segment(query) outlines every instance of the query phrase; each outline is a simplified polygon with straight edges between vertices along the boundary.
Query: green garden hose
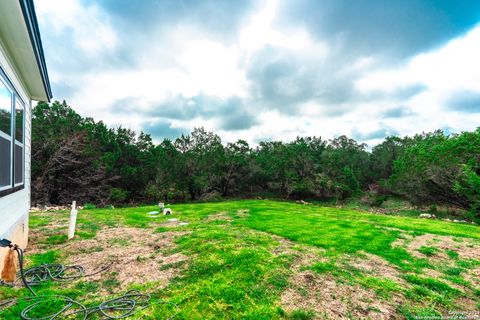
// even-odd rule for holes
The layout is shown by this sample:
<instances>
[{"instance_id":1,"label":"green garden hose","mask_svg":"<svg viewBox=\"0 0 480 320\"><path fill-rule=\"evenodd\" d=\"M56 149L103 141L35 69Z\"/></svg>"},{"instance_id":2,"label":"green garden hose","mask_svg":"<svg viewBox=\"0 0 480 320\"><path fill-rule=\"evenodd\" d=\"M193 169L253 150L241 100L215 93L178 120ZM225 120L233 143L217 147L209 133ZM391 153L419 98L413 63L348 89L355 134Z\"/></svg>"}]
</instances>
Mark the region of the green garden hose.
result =
<instances>
[{"instance_id":1,"label":"green garden hose","mask_svg":"<svg viewBox=\"0 0 480 320\"><path fill-rule=\"evenodd\" d=\"M16 245L8 245L17 252L20 270L20 276L25 287L32 293L33 297L27 297L0 301L0 305L3 309L0 313L17 304L21 300L31 303L21 311L20 316L21 320L41 320L78 319L85 320L89 319L95 315L103 319L121 319L129 317L137 312L155 304L165 304L170 306L175 309L175 314L165 319L172 320L178 313L178 307L175 303L163 300L152 303L150 294L146 294L136 290L131 290L118 297L103 302L96 306L91 307L87 307L82 303L64 295L38 296L31 287L50 280L57 281L69 281L98 274L110 268L111 264L103 267L97 271L87 274L82 266L78 265L48 264L44 264L24 270L24 255L23 250ZM44 310L46 305L50 305L53 301L57 306L57 311L47 315L35 316L40 312L37 310Z\"/></svg>"}]
</instances>

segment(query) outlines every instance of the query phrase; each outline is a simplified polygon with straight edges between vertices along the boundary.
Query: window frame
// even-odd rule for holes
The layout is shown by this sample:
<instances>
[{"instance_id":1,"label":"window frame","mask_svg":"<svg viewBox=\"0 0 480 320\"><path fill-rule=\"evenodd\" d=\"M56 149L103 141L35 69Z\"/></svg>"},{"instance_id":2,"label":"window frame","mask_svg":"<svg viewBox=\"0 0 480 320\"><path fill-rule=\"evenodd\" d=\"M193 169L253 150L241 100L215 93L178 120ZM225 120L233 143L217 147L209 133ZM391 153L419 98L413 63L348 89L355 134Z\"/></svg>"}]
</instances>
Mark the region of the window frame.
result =
<instances>
[{"instance_id":1,"label":"window frame","mask_svg":"<svg viewBox=\"0 0 480 320\"><path fill-rule=\"evenodd\" d=\"M0 65L0 81L10 92L12 97L10 107L11 114L10 133L10 138L7 134L0 132L3 138L10 139L10 185L8 186L0 187L0 198L21 190L25 188L26 167L25 146L26 139L25 135L26 131L25 124L26 126L26 109L28 106L20 95L2 67ZM22 183L15 183L15 146L22 146ZM16 136L16 108L18 102L23 109L23 123L22 142L17 143Z\"/></svg>"},{"instance_id":2,"label":"window frame","mask_svg":"<svg viewBox=\"0 0 480 320\"><path fill-rule=\"evenodd\" d=\"M13 109L15 113L14 117L12 117L14 124L13 132L14 136L12 138L13 142L13 149L11 153L12 163L11 169L12 173L12 183L14 187L19 187L25 184L25 179L25 122L26 124L25 117L25 105L21 99L14 96ZM22 158L21 165L22 163L22 178L20 183L15 183L16 177L15 175L16 171L16 159L15 146L18 146L22 148L21 156ZM17 103L20 104L23 113L22 118L22 140L21 142L16 139L17 128L16 127L17 123L16 119L17 111Z\"/></svg>"},{"instance_id":3,"label":"window frame","mask_svg":"<svg viewBox=\"0 0 480 320\"><path fill-rule=\"evenodd\" d=\"M11 96L10 105L10 135L8 135L0 130L0 136L10 142L10 175L9 173L10 179L10 185L4 186L0 186L0 192L4 192L7 191L12 188L13 164L12 166L12 161L13 157L12 153L13 151L12 144L12 129L14 116L12 114L12 107L14 99L14 94L6 79L3 75L1 68L0 71L0 84L6 88L9 92Z\"/></svg>"}]
</instances>

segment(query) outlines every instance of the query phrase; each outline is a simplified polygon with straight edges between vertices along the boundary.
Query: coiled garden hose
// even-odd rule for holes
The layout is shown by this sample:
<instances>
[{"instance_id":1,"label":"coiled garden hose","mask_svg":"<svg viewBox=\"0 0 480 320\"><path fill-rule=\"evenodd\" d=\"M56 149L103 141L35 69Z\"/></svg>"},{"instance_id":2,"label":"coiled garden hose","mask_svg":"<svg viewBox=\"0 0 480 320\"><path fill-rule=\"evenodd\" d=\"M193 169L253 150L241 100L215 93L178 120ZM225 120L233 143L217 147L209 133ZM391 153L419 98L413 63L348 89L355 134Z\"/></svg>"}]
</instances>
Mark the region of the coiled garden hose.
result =
<instances>
[{"instance_id":1,"label":"coiled garden hose","mask_svg":"<svg viewBox=\"0 0 480 320\"><path fill-rule=\"evenodd\" d=\"M21 301L29 303L20 313L21 320L48 320L71 319L87 320L92 318L99 319L123 319L132 316L137 312L157 304L167 304L175 310L174 314L164 319L171 320L178 314L178 306L174 303L163 300L151 303L151 295L143 293L137 290L131 290L118 297L103 302L95 306L89 307L78 301L66 296L60 295L40 296L26 297L9 301L10 307ZM47 314L42 310L49 310L47 308L55 303L55 311Z\"/></svg>"},{"instance_id":2,"label":"coiled garden hose","mask_svg":"<svg viewBox=\"0 0 480 320\"><path fill-rule=\"evenodd\" d=\"M107 265L92 273L86 274L84 268L79 265L45 264L37 266L24 270L24 251L16 245L9 243L8 246L17 252L22 283L32 293L33 297L26 297L15 299L0 301L0 307L3 307L0 313L17 304L21 300L31 303L21 311L20 316L21 320L39 320L76 319L86 320L96 315L103 319L121 319L129 317L137 312L155 304L165 304L170 306L175 309L175 313L165 320L172 320L178 313L178 307L175 303L163 300L151 304L151 295L143 293L137 290L130 290L118 297L103 302L96 306L90 307L86 307L84 304L69 297L61 295L43 296L38 296L31 287L38 285L42 282L50 280L59 281L69 281L98 274L110 268L111 264ZM60 305L59 310L47 315L36 316L42 308L53 302Z\"/></svg>"}]
</instances>

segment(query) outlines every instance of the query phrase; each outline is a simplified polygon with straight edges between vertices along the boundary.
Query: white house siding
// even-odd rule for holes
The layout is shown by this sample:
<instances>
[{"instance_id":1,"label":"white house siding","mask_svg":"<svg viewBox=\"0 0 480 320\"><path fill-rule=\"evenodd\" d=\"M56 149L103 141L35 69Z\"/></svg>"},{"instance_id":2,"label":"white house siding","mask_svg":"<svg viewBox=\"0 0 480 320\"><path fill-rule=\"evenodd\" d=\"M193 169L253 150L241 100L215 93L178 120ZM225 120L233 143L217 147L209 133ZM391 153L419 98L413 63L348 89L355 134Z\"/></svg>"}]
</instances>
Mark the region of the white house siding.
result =
<instances>
[{"instance_id":1,"label":"white house siding","mask_svg":"<svg viewBox=\"0 0 480 320\"><path fill-rule=\"evenodd\" d=\"M31 179L30 175L31 167L31 102L17 73L12 66L11 60L5 50L0 37L0 65L7 75L10 81L12 82L19 94L26 103L25 110L25 176L24 181L25 185L24 189L0 198L0 238L6 238L14 242L23 247L26 246L28 238L28 214L30 206L30 193ZM3 267L4 256L7 250L3 248L0 251L0 273Z\"/></svg>"}]
</instances>

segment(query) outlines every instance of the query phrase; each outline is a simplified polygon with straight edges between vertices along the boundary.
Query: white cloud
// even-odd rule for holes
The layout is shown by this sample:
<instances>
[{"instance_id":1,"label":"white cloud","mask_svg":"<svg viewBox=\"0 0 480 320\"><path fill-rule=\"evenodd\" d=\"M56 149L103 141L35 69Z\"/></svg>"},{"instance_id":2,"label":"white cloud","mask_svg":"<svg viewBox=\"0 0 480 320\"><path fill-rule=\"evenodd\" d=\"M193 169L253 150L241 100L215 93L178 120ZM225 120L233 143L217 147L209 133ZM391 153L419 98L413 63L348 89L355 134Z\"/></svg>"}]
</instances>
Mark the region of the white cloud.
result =
<instances>
[{"instance_id":1,"label":"white cloud","mask_svg":"<svg viewBox=\"0 0 480 320\"><path fill-rule=\"evenodd\" d=\"M115 28L108 13L93 1L87 5L79 0L44 0L36 2L42 33L47 35L47 61L52 81L57 86L68 84L74 92L54 98L65 99L82 114L110 124L140 130L145 123L169 123L171 127L192 129L198 125L217 132L227 141L246 139L252 142L262 138L291 140L300 135L314 135L329 138L342 134L363 136L370 145L381 141L374 134L382 131L410 134L446 127L458 130L475 128L480 122L480 113L472 114L467 118L461 113L446 109L444 104L452 94L459 90L480 91L480 69L476 67L480 51L480 26L437 49L411 58L406 64L389 69L375 70L376 57L360 55L351 59L351 63L337 60L348 48L315 37L301 25L286 25L277 20L278 0L269 0L257 11L250 14L234 36L227 40L213 36L201 28L185 23L154 24L148 35L148 40L141 43L130 43L127 34ZM221 130L221 119L212 117L209 108L204 106L206 112L188 120L156 119L146 115L155 107L181 96L188 98L201 95L213 96L222 99L239 97L246 112L257 117L253 127L235 131ZM295 103L296 113L287 108L279 112L270 108L273 104L280 104L284 101L269 101L254 94L264 79L252 79L248 73L256 62L276 58L281 62L292 62L290 74L274 77L268 85L281 93L280 97L300 97ZM76 59L81 55L86 56L93 65L73 71L65 68L65 60ZM132 51L127 64L102 66L103 60L116 59L118 52L127 48ZM397 91L424 84L426 90L409 97L396 96ZM402 117L382 117L383 111L404 106L411 111ZM56 50L64 45L62 38L73 36L71 55L62 50L63 56L56 54ZM122 113L113 108L121 100L135 105L130 113ZM359 96L344 98L342 94L348 95L351 82L360 76L354 87ZM203 108L190 100L188 107ZM377 95L378 99L372 100L360 99ZM303 99L304 91L313 95Z\"/></svg>"},{"instance_id":2,"label":"white cloud","mask_svg":"<svg viewBox=\"0 0 480 320\"><path fill-rule=\"evenodd\" d=\"M214 95L224 98L234 95L245 95L245 90L246 82L245 75L239 67L239 52L237 48L233 47L227 47L218 42L203 40L193 40L186 42L184 47L179 56L179 63L183 68L187 79L184 83L185 88L183 93L188 96L193 96L203 92L210 95Z\"/></svg>"},{"instance_id":3,"label":"white cloud","mask_svg":"<svg viewBox=\"0 0 480 320\"><path fill-rule=\"evenodd\" d=\"M78 0L43 0L36 3L37 9L37 13L41 19L41 24L51 32L61 33L67 31L71 32L78 47L74 49L80 49L89 55L97 55L106 50L113 50L117 43L117 36L115 32L109 24L108 16L101 11L97 5L93 4L85 6Z\"/></svg>"},{"instance_id":4,"label":"white cloud","mask_svg":"<svg viewBox=\"0 0 480 320\"><path fill-rule=\"evenodd\" d=\"M238 41L230 44L221 43L200 30L186 25L175 25L163 29L149 46L141 48L136 56L136 65L127 68L87 71L71 74L60 72L56 69L54 80L74 83L75 92L67 99L80 113L104 120L108 124L121 124L138 130L144 113L153 105L160 105L178 94L188 97L204 94L225 98L235 96L250 99L246 74L249 62L249 56L255 54L267 45L279 46L309 57L314 55L318 58L327 53L324 45L314 42L304 30L293 30L289 33L284 33L274 29L271 25L275 15L275 1L269 1L259 14L254 13L250 22L239 33ZM76 0L62 1L48 0L38 9L42 22L57 34L72 29L76 38L75 44L92 55L104 48L100 45L106 37L108 43L115 44L117 36L112 30L104 13L96 6L83 7ZM134 100L138 113L125 117L111 110L112 105L125 99ZM180 123L176 120L175 125L192 128L199 125L212 126L217 122L206 119L196 119L189 122ZM279 83L287 91L296 90L297 83ZM81 21L92 21L86 25ZM97 43L97 47L90 43Z\"/></svg>"},{"instance_id":5,"label":"white cloud","mask_svg":"<svg viewBox=\"0 0 480 320\"><path fill-rule=\"evenodd\" d=\"M302 27L286 29L279 29L279 25L275 25L275 21L278 4L278 0L268 0L259 12L253 14L246 25L241 29L238 39L239 46L246 55L247 61L256 53L268 45L274 47L288 49L293 53L305 56L315 57L319 59L326 57L328 53L328 46L323 42L313 40L308 32Z\"/></svg>"},{"instance_id":6,"label":"white cloud","mask_svg":"<svg viewBox=\"0 0 480 320\"><path fill-rule=\"evenodd\" d=\"M393 69L381 70L367 74L356 83L356 88L362 93L366 94L374 92L393 93L398 90L419 84L424 85L426 89L418 94L401 102L417 112L417 116L406 119L394 119L390 120L394 126L398 128L400 132L407 134L417 133L422 130L429 131L446 127L451 127L458 131L463 130L474 130L480 123L480 113L473 114L466 116L448 108L447 102L449 97L459 91L467 90L480 92L480 70L477 66L480 55L480 25L466 34L450 41L443 46L433 51L420 54L414 57L405 65ZM398 105L399 101L387 101L387 107Z\"/></svg>"},{"instance_id":7,"label":"white cloud","mask_svg":"<svg viewBox=\"0 0 480 320\"><path fill-rule=\"evenodd\" d=\"M466 35L451 41L444 46L434 51L417 55L410 60L407 65L395 69L378 71L367 75L356 83L357 88L363 92L368 92L377 90L390 92L409 85L422 84L426 85L431 91L437 91L446 90L447 92L463 89L480 90L480 69L475 67L478 62L478 58L480 55L480 26L470 31Z\"/></svg>"}]
</instances>

